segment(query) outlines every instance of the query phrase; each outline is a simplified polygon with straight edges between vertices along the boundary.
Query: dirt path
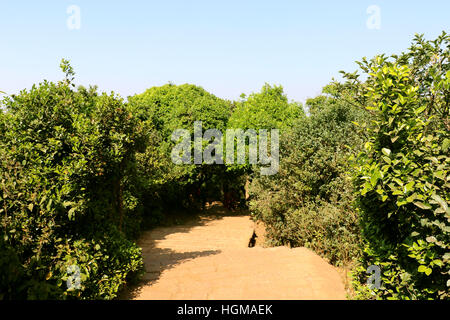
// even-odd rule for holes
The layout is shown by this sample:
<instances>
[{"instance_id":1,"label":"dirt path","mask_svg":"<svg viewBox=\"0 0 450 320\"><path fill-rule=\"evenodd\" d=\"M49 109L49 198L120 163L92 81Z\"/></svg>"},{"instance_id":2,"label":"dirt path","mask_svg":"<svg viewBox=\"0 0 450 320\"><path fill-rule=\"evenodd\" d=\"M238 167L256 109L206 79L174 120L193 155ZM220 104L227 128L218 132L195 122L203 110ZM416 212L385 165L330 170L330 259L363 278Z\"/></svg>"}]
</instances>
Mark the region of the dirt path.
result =
<instances>
[{"instance_id":1,"label":"dirt path","mask_svg":"<svg viewBox=\"0 0 450 320\"><path fill-rule=\"evenodd\" d=\"M143 283L128 294L126 298L137 299L180 299L184 300L201 299L247 300L260 299L346 299L346 293L340 276L334 268L313 252L305 248L290 249L286 247L264 248L257 245L251 249L248 245L254 231L254 224L248 216L230 216L221 206L217 205L210 209L207 216L203 216L182 226L158 228L145 233L138 244L142 247L146 272Z\"/></svg>"}]
</instances>

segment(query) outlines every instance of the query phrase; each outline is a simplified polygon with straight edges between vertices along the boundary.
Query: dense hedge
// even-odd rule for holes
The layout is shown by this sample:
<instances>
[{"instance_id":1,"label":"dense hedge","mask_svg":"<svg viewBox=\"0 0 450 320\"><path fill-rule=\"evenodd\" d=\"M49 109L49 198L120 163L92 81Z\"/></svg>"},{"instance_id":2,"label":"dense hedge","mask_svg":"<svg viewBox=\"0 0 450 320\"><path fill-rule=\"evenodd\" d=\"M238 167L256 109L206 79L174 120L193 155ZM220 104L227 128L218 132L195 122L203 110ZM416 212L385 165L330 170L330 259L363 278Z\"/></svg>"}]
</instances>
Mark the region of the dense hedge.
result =
<instances>
[{"instance_id":1,"label":"dense hedge","mask_svg":"<svg viewBox=\"0 0 450 320\"><path fill-rule=\"evenodd\" d=\"M252 199L250 207L254 216L265 222L273 243L310 247L334 263L349 262L360 256L354 275L356 298L404 299L448 299L450 230L449 188L450 184L449 167L450 128L449 109L450 94L449 37L445 32L436 41L425 41L422 35L416 37L411 48L405 53L388 58L383 55L359 63L364 73L363 81L357 73L343 73L347 81L343 83L335 82L325 89L327 94L308 101L311 116L297 121L281 140L281 168L278 175L269 177L256 177L251 186ZM366 282L371 274L367 271L371 265L380 266L380 289L369 286Z\"/></svg>"},{"instance_id":2,"label":"dense hedge","mask_svg":"<svg viewBox=\"0 0 450 320\"><path fill-rule=\"evenodd\" d=\"M142 266L142 260L139 248L125 237L124 226L124 217L128 212L123 200L123 191L135 167L135 152L146 143L141 126L122 99L114 95L97 95L95 89L74 91L72 83L73 71L65 61L62 65L67 79L58 83L45 82L7 98L2 102L6 110L0 113L0 268L0 298L9 299L114 298L126 279L138 274ZM81 276L81 287L69 290L65 280L75 271L72 266L78 266Z\"/></svg>"},{"instance_id":3,"label":"dense hedge","mask_svg":"<svg viewBox=\"0 0 450 320\"><path fill-rule=\"evenodd\" d=\"M304 246L311 248L335 264L348 263L358 254L359 233L357 225L357 218L352 206L353 201L351 179L349 174L350 166L347 158L361 146L361 140L352 123L354 121L364 117L364 113L355 108L328 95L324 95L307 101L311 115L296 121L291 129L281 136L280 147L281 151L280 172L276 175L268 177L255 176L251 185L251 199L250 208L255 218L264 222L267 228L269 237L272 243L277 245Z\"/></svg>"},{"instance_id":4,"label":"dense hedge","mask_svg":"<svg viewBox=\"0 0 450 320\"><path fill-rule=\"evenodd\" d=\"M356 97L374 117L374 121L368 124L367 130L368 138L362 151L358 156L355 177L356 192L359 216L364 244L364 254L356 274L359 283L358 288L363 298L370 291L365 284L367 268L372 264L381 267L381 288L371 291L376 297L386 299L449 299L450 199L450 159L449 155L450 135L449 105L450 99L450 36L444 33L434 41L427 41L421 36L416 37L412 46L407 52L393 57L378 56L369 61L364 59L360 64L367 79L362 83L356 74L345 74L349 81L340 89L344 95L349 90L356 92Z\"/></svg>"}]
</instances>

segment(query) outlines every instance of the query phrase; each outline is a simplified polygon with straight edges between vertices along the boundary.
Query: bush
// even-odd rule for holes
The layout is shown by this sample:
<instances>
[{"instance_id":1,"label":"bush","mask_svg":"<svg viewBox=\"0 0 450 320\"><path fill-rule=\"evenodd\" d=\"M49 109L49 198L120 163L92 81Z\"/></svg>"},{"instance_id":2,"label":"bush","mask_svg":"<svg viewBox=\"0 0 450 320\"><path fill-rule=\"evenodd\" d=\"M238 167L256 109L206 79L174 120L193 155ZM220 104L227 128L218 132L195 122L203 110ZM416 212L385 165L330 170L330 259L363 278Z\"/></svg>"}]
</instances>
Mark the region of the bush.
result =
<instances>
[{"instance_id":1,"label":"bush","mask_svg":"<svg viewBox=\"0 0 450 320\"><path fill-rule=\"evenodd\" d=\"M351 179L348 173L350 169L348 158L358 148L361 139L351 123L365 116L362 112L327 95L306 101L312 116L299 119L292 128L281 136L280 147L281 156L279 174L268 177L255 177L252 183L250 208L255 218L264 222L268 229L268 235L274 245L305 246L311 248L335 264L349 263L358 253L359 234L356 215L352 207L353 202Z\"/></svg>"},{"instance_id":2,"label":"bush","mask_svg":"<svg viewBox=\"0 0 450 320\"><path fill-rule=\"evenodd\" d=\"M61 65L66 73L66 79L56 84L46 81L28 91L6 98L3 102L7 112L1 113L0 123L0 229L0 290L2 299L17 299L114 298L127 278L137 275L142 267L142 260L139 247L125 238L124 216L128 213L123 201L124 186L131 179L135 165L135 153L146 144L139 121L133 117L130 107L113 94L98 96L93 88L76 91L72 89L73 71L66 61ZM65 283L74 267L80 269L81 287L69 289Z\"/></svg>"},{"instance_id":3,"label":"bush","mask_svg":"<svg viewBox=\"0 0 450 320\"><path fill-rule=\"evenodd\" d=\"M449 299L449 271L450 219L449 196L450 178L449 173L450 159L448 151L450 143L449 107L450 93L449 36L444 33L434 41L425 41L422 36L417 36L408 52L388 58L383 55L368 61L364 59L360 64L368 79L362 83L356 74L345 74L349 81L341 88L344 93L347 88L357 87L358 97L373 115L374 120L367 129L368 139L357 159L357 169L355 173L356 198L364 245L364 254L356 274L359 289L368 291L364 284L368 275L364 272L371 265L378 265L381 269L381 289L372 291L375 297L383 299Z\"/></svg>"}]
</instances>

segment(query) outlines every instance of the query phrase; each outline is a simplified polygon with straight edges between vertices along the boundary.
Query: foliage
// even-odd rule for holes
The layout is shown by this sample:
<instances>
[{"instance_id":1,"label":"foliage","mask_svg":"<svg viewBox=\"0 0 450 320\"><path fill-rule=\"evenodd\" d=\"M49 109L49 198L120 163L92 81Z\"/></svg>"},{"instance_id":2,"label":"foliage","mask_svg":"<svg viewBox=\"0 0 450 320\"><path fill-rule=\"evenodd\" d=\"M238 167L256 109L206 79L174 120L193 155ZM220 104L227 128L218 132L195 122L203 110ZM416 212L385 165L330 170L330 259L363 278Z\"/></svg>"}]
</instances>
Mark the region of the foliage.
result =
<instances>
[{"instance_id":1,"label":"foliage","mask_svg":"<svg viewBox=\"0 0 450 320\"><path fill-rule=\"evenodd\" d=\"M167 84L161 87L154 87L147 90L143 93L129 98L130 102L135 108L137 116L143 121L149 129L150 141L146 151L138 156L138 166L140 179L139 183L147 214L155 224L160 220L162 210L170 209L195 207L203 204L209 199L220 199L222 191L220 187L222 182L219 178L225 176L225 166L221 165L192 164L188 165L177 165L172 162L171 151L175 144L171 139L172 133L177 129L188 129L193 136L194 121L202 121L203 132L208 129L217 129L225 132L226 126L231 113L231 103L206 92L203 88L188 84L180 85Z\"/></svg>"},{"instance_id":2,"label":"foliage","mask_svg":"<svg viewBox=\"0 0 450 320\"><path fill-rule=\"evenodd\" d=\"M45 82L1 100L0 118L0 299L113 299L126 282L138 278L143 266L140 249L133 242L142 228L157 225L168 211L181 208L198 208L208 201L221 199L231 209L244 197L244 185L250 183L250 208L254 218L265 223L271 243L275 245L307 246L336 265L349 264L357 257L359 262L352 277L357 299L449 299L450 187L449 165L450 131L449 109L450 95L449 37L445 32L434 41L428 41L418 35L407 52L389 57L381 55L358 62L363 74L343 72L345 83L335 82L325 87L322 95L307 101L308 118L299 103L289 102L281 86L264 85L261 91L233 103L219 98L194 85L166 85L149 89L124 101L115 94L99 94L96 87L74 89L74 70L66 59L60 63L65 76L59 83ZM227 128L280 130L280 169L277 175L263 176L247 164L239 165L173 164L170 153L177 142L170 139L175 129L188 129L192 138L195 121L202 121L203 130L218 129L224 133ZM377 264L381 269L381 288L373 289L366 285L368 267ZM72 277L74 267L79 268L81 287L71 288L67 283Z\"/></svg>"},{"instance_id":3,"label":"foliage","mask_svg":"<svg viewBox=\"0 0 450 320\"><path fill-rule=\"evenodd\" d=\"M300 103L294 102L289 102L282 86L272 85L265 83L260 92L252 93L248 96L241 94L241 101L235 102L234 108L228 124L228 129L240 129L245 130L250 129L255 130L259 140L259 130L262 129L268 130L277 129L281 131L281 136L289 128L290 128L297 119L304 117L303 107ZM252 172L260 172L258 165L250 165L248 155L249 150L247 145L246 150L246 164L227 164L227 170L228 176L237 176L244 177L239 184L234 187L236 193L239 189L243 189L246 182L251 180Z\"/></svg>"},{"instance_id":4,"label":"foliage","mask_svg":"<svg viewBox=\"0 0 450 320\"><path fill-rule=\"evenodd\" d=\"M272 86L266 83L262 88L260 93L253 93L248 96L242 95L242 101L237 102L234 110L229 122L229 128L252 129L256 130L263 129L281 129L290 127L296 119L304 115L304 112L301 104L294 102L289 102L281 86Z\"/></svg>"},{"instance_id":5,"label":"foliage","mask_svg":"<svg viewBox=\"0 0 450 320\"><path fill-rule=\"evenodd\" d=\"M74 73L67 61L63 61L62 67L66 74L66 79L58 83L45 82L7 98L3 102L6 108L0 119L0 229L0 290L2 299L34 299L95 298L110 299L115 297L127 278L137 275L143 266L139 248L125 237L123 218L128 212L123 200L123 192L134 171L136 152L146 144L140 123L132 114L131 108L115 95L97 95L95 88L74 90L72 83ZM81 288L69 289L66 284L69 266L78 266L81 274Z\"/></svg>"},{"instance_id":6,"label":"foliage","mask_svg":"<svg viewBox=\"0 0 450 320\"><path fill-rule=\"evenodd\" d=\"M347 263L358 254L359 237L356 216L352 206L351 180L348 173L349 168L348 157L361 145L359 136L351 122L365 116L363 112L327 95L323 95L307 101L307 106L317 106L309 109L312 116L299 119L290 130L281 136L280 147L281 156L279 174L268 177L255 177L251 186L251 199L250 208L255 218L263 221L268 229L268 235L274 244L288 244L292 246L305 246L311 248L335 264Z\"/></svg>"},{"instance_id":7,"label":"foliage","mask_svg":"<svg viewBox=\"0 0 450 320\"><path fill-rule=\"evenodd\" d=\"M449 37L445 32L434 41L427 41L421 36L417 36L408 52L390 57L378 56L371 60L363 59L360 65L367 78L363 83L357 74L344 74L348 81L340 87L343 96L350 90L357 92L356 97L374 115L374 120L367 128L368 138L363 149L357 158L357 169L355 173L355 186L359 216L365 246L361 264L356 273L358 280L362 285L367 277L365 271L369 265L380 265L382 285L375 293L377 298L388 299L448 299L449 274L450 216L449 201L450 177L449 173L450 161L449 153L450 137L449 112L450 90Z\"/></svg>"}]
</instances>

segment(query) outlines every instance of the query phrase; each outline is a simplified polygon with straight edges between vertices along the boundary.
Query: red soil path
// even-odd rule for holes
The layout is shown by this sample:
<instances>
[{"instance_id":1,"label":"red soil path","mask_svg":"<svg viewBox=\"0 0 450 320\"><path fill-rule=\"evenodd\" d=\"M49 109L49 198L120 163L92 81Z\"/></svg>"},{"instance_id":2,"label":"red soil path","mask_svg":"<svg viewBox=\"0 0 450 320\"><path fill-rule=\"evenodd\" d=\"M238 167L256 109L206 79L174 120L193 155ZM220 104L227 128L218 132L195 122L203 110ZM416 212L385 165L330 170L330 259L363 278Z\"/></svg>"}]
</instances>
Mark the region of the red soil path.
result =
<instances>
[{"instance_id":1,"label":"red soil path","mask_svg":"<svg viewBox=\"0 0 450 320\"><path fill-rule=\"evenodd\" d=\"M245 300L264 299L295 299L346 299L346 292L340 276L336 269L316 254L305 248L292 249L285 247L264 248L260 246L249 247L249 241L254 232L255 225L249 216L234 216L217 204L204 215L182 226L156 228L145 233L138 243L142 247L146 271L143 282L126 297L133 299L159 299L163 300L178 299L183 300L204 299Z\"/></svg>"}]
</instances>

